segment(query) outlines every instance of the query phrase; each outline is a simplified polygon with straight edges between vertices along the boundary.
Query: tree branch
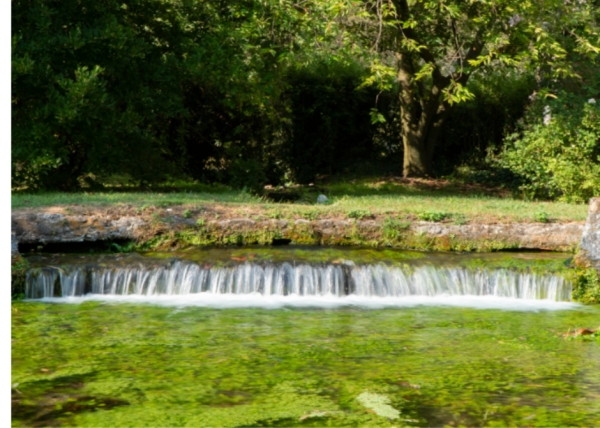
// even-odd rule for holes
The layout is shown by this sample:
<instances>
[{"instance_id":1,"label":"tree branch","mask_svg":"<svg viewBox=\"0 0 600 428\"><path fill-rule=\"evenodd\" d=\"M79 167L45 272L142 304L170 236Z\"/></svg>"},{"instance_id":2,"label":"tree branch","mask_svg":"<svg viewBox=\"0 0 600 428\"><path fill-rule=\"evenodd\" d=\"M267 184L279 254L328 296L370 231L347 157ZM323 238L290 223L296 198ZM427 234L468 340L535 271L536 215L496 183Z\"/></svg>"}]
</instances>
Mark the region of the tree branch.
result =
<instances>
[{"instance_id":1,"label":"tree branch","mask_svg":"<svg viewBox=\"0 0 600 428\"><path fill-rule=\"evenodd\" d=\"M434 67L432 74L434 80L442 86L449 84L450 80L449 78L443 76L437 64L434 56L427 47L419 48L419 55L424 61L433 65ZM401 20L402 21L407 21L410 17L410 9L407 0L392 0ZM413 40L420 46L424 46L412 28L403 28L401 24L400 24L398 29L402 37Z\"/></svg>"}]
</instances>

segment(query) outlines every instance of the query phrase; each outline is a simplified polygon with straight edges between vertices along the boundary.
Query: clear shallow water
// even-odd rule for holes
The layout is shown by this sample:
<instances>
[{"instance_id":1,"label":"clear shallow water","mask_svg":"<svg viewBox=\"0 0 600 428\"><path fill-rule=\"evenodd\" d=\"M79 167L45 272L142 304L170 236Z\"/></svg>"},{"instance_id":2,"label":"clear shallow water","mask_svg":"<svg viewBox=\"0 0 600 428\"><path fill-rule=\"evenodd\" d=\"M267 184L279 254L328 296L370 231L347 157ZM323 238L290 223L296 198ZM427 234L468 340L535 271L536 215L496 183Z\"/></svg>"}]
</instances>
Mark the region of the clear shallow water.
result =
<instances>
[{"instance_id":1,"label":"clear shallow water","mask_svg":"<svg viewBox=\"0 0 600 428\"><path fill-rule=\"evenodd\" d=\"M388 265L407 264L415 266L429 265L442 266L458 266L500 268L520 268L538 271L553 272L563 270L573 256L571 253L543 252L502 252L480 253L432 252L408 251L388 248L356 247L282 246L238 246L233 247L198 247L176 251L116 254L36 254L27 258L32 266L41 266L69 264L90 264L118 266L127 265L133 262L154 260L158 264L158 260L174 259L183 260L214 266L230 266L243 262L268 263L288 262L305 263L339 263L343 261L351 261L356 264L384 263Z\"/></svg>"},{"instance_id":2,"label":"clear shallow water","mask_svg":"<svg viewBox=\"0 0 600 428\"><path fill-rule=\"evenodd\" d=\"M85 301L75 305L38 302L13 303L12 381L17 391L13 390L13 425L18 426L414 426L596 426L600 424L600 344L596 338L565 340L560 334L577 327L597 327L600 323L600 308L579 306L562 311L520 311L427 306L382 309L346 308L245 308L167 307L158 305ZM399 420L377 415L356 399L365 392L387 396L389 405L400 412Z\"/></svg>"},{"instance_id":3,"label":"clear shallow water","mask_svg":"<svg viewBox=\"0 0 600 428\"><path fill-rule=\"evenodd\" d=\"M297 426L600 426L600 337L563 338L568 330L600 327L600 307L588 307L566 301L561 276L569 255L527 253L470 255L404 252L391 250L235 248L127 256L42 255L29 258L33 266L45 269L47 296L68 295L12 303L12 420L14 426L188 426L200 427ZM264 287L267 269L281 269L281 287Z\"/></svg>"}]
</instances>

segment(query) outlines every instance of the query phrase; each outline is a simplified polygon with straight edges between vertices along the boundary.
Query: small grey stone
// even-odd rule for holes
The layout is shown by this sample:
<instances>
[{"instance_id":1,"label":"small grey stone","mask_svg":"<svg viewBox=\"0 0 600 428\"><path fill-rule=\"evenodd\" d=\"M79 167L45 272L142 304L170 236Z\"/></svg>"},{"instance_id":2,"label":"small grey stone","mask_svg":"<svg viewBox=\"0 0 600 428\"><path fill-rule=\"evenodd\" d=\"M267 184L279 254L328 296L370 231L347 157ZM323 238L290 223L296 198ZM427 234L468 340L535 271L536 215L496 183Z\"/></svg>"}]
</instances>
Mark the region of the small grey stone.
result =
<instances>
[{"instance_id":1,"label":"small grey stone","mask_svg":"<svg viewBox=\"0 0 600 428\"><path fill-rule=\"evenodd\" d=\"M317 199L317 203L320 204L325 204L329 202L329 200L325 195L321 194L320 194Z\"/></svg>"}]
</instances>

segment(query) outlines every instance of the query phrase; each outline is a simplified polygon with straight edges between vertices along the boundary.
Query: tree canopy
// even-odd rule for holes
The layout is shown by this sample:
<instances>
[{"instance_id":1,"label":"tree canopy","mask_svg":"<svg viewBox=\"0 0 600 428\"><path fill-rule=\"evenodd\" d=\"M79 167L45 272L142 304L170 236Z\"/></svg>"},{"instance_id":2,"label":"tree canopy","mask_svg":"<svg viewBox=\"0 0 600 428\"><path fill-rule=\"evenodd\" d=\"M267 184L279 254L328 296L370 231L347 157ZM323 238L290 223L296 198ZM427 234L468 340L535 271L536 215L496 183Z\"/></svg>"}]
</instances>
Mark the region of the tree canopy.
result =
<instances>
[{"instance_id":1,"label":"tree canopy","mask_svg":"<svg viewBox=\"0 0 600 428\"><path fill-rule=\"evenodd\" d=\"M576 76L575 62L581 60L594 60L600 52L600 34L598 26L598 8L592 2L553 0L534 2L524 2L520 0L445 0L396 0L388 2L378 1L370 4L370 25L366 26L365 36L374 42L374 47L379 54L372 65L373 74L366 82L387 90L395 83L399 84L405 176L424 176L432 174L432 159L442 124L452 106L473 97L467 86L468 79L475 73L487 73L510 69L520 72L532 71L542 80Z\"/></svg>"},{"instance_id":2,"label":"tree canopy","mask_svg":"<svg viewBox=\"0 0 600 428\"><path fill-rule=\"evenodd\" d=\"M299 2L284 0L205 1L183 0L136 0L84 3L78 0L12 0L12 185L23 188L74 189L99 177L121 174L143 184L182 174L197 180L226 182L235 186L259 189L265 184L289 181L309 182L319 174L356 170L356 165L383 162L406 176L433 176L441 171L436 165L457 165L483 133L483 126L456 128L465 112L494 128L493 136L478 144L479 153L504 145L507 133L521 139L518 127L525 110L538 108L527 96L534 94L538 101L567 94L600 99L594 79L600 52L600 6L597 0L546 0L533 2L518 0L310 0ZM506 95L485 98L486 86ZM595 147L585 153L594 166L597 162ZM439 160L454 150L457 160ZM510 108L488 107L500 101ZM525 182L532 178L516 172Z\"/></svg>"}]
</instances>

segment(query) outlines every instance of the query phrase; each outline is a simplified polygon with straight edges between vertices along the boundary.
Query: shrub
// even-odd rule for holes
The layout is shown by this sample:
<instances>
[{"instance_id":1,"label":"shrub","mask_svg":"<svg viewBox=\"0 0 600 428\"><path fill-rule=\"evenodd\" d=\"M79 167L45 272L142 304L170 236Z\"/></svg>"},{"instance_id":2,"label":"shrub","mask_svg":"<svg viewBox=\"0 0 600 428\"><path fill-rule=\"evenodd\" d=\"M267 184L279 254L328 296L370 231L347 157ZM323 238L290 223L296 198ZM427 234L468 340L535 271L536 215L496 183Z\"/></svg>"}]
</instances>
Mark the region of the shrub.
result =
<instances>
[{"instance_id":1,"label":"shrub","mask_svg":"<svg viewBox=\"0 0 600 428\"><path fill-rule=\"evenodd\" d=\"M383 234L385 238L392 239L396 239L400 237L403 231L410 227L410 222L403 221L390 217L386 217L383 224Z\"/></svg>"},{"instance_id":2,"label":"shrub","mask_svg":"<svg viewBox=\"0 0 600 428\"><path fill-rule=\"evenodd\" d=\"M516 123L523 115L528 102L528 95L535 89L535 79L528 73L517 74L497 72L473 75L468 84L469 90L475 95L474 99L453 106L443 124L433 158L435 172L440 175L455 173L458 166L469 166L477 171L468 180L496 186L506 183L513 178L505 174L503 170L490 168L486 161L489 152L496 152L501 148L505 135L516 131Z\"/></svg>"},{"instance_id":3,"label":"shrub","mask_svg":"<svg viewBox=\"0 0 600 428\"><path fill-rule=\"evenodd\" d=\"M451 217L451 215L447 213L443 212L423 212L418 215L418 219L426 221L438 222L450 217Z\"/></svg>"},{"instance_id":4,"label":"shrub","mask_svg":"<svg viewBox=\"0 0 600 428\"><path fill-rule=\"evenodd\" d=\"M600 303L600 279L597 271L593 268L577 268L572 272L571 277L573 284L573 289L572 296L574 300L584 303Z\"/></svg>"},{"instance_id":5,"label":"shrub","mask_svg":"<svg viewBox=\"0 0 600 428\"><path fill-rule=\"evenodd\" d=\"M308 220L317 220L319 217L319 212L315 211L309 211L302 214L303 218L307 219Z\"/></svg>"},{"instance_id":6,"label":"shrub","mask_svg":"<svg viewBox=\"0 0 600 428\"><path fill-rule=\"evenodd\" d=\"M531 109L528 120L521 133L511 135L499 160L500 165L509 169L524 179L525 183L519 187L524 196L530 199L539 198L556 198L569 202L585 202L591 197L600 195L600 104L583 96L564 94L558 99L543 103L539 102Z\"/></svg>"},{"instance_id":7,"label":"shrub","mask_svg":"<svg viewBox=\"0 0 600 428\"><path fill-rule=\"evenodd\" d=\"M546 223L549 222L549 214L544 211L538 211L534 216L535 220L542 223Z\"/></svg>"},{"instance_id":8,"label":"shrub","mask_svg":"<svg viewBox=\"0 0 600 428\"><path fill-rule=\"evenodd\" d=\"M357 209L359 210L351 210L347 211L346 216L347 214L347 218L351 218L361 220L372 216L371 212L367 210L363 210Z\"/></svg>"}]
</instances>

